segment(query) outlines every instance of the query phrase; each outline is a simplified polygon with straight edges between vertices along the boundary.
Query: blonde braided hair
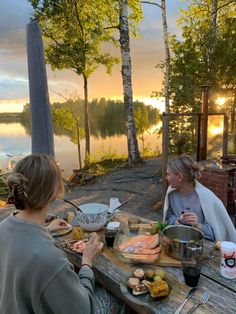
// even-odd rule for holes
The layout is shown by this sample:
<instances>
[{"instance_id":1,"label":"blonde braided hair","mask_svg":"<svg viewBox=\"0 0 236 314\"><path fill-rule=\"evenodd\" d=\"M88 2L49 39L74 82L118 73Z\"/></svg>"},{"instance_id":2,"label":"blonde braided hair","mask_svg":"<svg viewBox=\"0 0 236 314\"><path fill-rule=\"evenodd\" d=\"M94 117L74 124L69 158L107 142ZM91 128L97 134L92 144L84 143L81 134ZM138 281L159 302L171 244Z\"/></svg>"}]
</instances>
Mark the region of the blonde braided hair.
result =
<instances>
[{"instance_id":1,"label":"blonde braided hair","mask_svg":"<svg viewBox=\"0 0 236 314\"><path fill-rule=\"evenodd\" d=\"M22 159L16 164L12 173L7 177L7 184L11 192L11 194L9 198L16 207L22 210L29 209L40 209L57 198L65 192L60 170L56 163L55 159L53 157L41 154L33 154Z\"/></svg>"}]
</instances>

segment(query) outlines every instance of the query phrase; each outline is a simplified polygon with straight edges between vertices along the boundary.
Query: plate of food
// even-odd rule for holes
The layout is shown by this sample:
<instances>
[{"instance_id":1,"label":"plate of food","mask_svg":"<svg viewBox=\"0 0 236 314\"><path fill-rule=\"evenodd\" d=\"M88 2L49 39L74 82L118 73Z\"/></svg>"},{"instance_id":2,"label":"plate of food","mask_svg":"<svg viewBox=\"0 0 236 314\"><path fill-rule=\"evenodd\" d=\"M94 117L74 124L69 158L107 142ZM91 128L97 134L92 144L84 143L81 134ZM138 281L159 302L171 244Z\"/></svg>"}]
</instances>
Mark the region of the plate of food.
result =
<instances>
[{"instance_id":1,"label":"plate of food","mask_svg":"<svg viewBox=\"0 0 236 314\"><path fill-rule=\"evenodd\" d=\"M63 246L65 250L71 251L77 253L82 254L84 250L87 245L88 241L88 239L81 239L77 240L66 240L62 242L59 242L59 244Z\"/></svg>"},{"instance_id":2,"label":"plate of food","mask_svg":"<svg viewBox=\"0 0 236 314\"><path fill-rule=\"evenodd\" d=\"M114 242L114 251L117 257L124 262L139 265L148 264L152 264L156 263L160 256L161 248L160 234L154 230L152 225L148 224L131 224L128 226L124 225L124 226L120 228Z\"/></svg>"},{"instance_id":3,"label":"plate of food","mask_svg":"<svg viewBox=\"0 0 236 314\"><path fill-rule=\"evenodd\" d=\"M54 237L62 236L67 234L71 232L72 230L72 226L69 228L65 229L52 232L51 235Z\"/></svg>"},{"instance_id":4,"label":"plate of food","mask_svg":"<svg viewBox=\"0 0 236 314\"><path fill-rule=\"evenodd\" d=\"M135 268L126 276L121 280L120 285L121 292L124 294L127 299L136 304L148 306L148 304L155 302L165 301L168 297L172 289L171 280L171 276L165 271L162 268L154 266L142 266L144 267Z\"/></svg>"}]
</instances>

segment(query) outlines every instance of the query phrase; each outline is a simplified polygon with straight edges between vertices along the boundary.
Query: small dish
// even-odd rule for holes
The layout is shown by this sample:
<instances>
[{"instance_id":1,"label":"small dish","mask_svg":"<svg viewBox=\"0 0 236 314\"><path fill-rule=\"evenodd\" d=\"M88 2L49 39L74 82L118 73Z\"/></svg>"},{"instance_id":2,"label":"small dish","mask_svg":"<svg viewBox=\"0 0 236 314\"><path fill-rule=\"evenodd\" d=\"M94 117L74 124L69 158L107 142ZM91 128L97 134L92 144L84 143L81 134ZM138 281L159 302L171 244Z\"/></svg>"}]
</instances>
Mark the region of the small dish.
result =
<instances>
[{"instance_id":1,"label":"small dish","mask_svg":"<svg viewBox=\"0 0 236 314\"><path fill-rule=\"evenodd\" d=\"M60 230L53 232L51 232L51 235L54 237L62 236L67 234L71 232L72 230L72 226L68 229Z\"/></svg>"},{"instance_id":2,"label":"small dish","mask_svg":"<svg viewBox=\"0 0 236 314\"><path fill-rule=\"evenodd\" d=\"M127 286L127 282L130 277L132 277L134 270L138 268L137 267L135 268L134 268L129 272L127 276L124 276L121 280L120 285L120 289L124 296L133 303L147 307L151 304L159 303L168 298L172 290L172 287L174 279L171 275L164 270L166 277L166 281L169 287L169 292L168 296L155 298L152 298L149 292L148 292L144 294L137 295L133 295L132 291L133 290L128 287ZM155 266L151 266L153 265L147 266L145 264L145 266L138 267L140 268L141 268L145 271L150 270L163 270L162 268Z\"/></svg>"}]
</instances>

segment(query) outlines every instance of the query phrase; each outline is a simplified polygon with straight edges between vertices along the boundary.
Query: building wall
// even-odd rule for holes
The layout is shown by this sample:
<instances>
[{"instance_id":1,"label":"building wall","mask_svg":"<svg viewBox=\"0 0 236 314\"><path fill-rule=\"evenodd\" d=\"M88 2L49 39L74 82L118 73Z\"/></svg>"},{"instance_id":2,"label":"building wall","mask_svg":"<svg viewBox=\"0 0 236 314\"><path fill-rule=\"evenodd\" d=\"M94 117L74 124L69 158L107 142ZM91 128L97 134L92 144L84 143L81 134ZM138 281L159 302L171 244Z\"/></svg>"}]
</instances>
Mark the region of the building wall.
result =
<instances>
[{"instance_id":1,"label":"building wall","mask_svg":"<svg viewBox=\"0 0 236 314\"><path fill-rule=\"evenodd\" d=\"M234 202L236 199L236 167L225 166L224 165L222 169L218 169L214 167L205 168L202 172L202 176L200 180L199 181L205 186L211 190L221 199L225 206L229 214L233 214L234 212Z\"/></svg>"}]
</instances>

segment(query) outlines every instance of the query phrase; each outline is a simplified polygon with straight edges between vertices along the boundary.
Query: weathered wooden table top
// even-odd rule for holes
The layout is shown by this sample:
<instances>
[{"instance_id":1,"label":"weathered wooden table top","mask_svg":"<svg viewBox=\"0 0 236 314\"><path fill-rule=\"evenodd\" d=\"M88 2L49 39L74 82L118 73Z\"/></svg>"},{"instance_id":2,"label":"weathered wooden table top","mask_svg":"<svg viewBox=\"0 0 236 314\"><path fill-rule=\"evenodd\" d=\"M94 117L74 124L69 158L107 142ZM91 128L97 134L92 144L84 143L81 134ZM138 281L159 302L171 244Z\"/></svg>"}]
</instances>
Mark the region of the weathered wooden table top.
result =
<instances>
[{"instance_id":1,"label":"weathered wooden table top","mask_svg":"<svg viewBox=\"0 0 236 314\"><path fill-rule=\"evenodd\" d=\"M116 256L113 249L104 247L101 254L95 259L93 267L96 280L109 291L124 302L131 308L138 313L142 314L147 313L173 313L185 299L186 295L190 288L185 284L181 268L167 267L162 267L168 275L170 283L170 293L168 297L161 300L154 300L150 297L149 302L144 304L139 302L139 297L132 296L131 293L122 293L119 285L126 280L137 266L122 262ZM198 303L202 294L206 292L210 294L209 301L205 304L200 306L194 313L236 313L236 279L232 280L227 279L220 276L220 251L214 249L214 243L208 241L204 241L204 255L207 259L203 266L197 292L193 296L185 305L181 313L188 313L192 307ZM66 249L68 257L72 263L78 267L81 265L81 255ZM127 220L129 213L121 213L117 220Z\"/></svg>"},{"instance_id":2,"label":"weathered wooden table top","mask_svg":"<svg viewBox=\"0 0 236 314\"><path fill-rule=\"evenodd\" d=\"M179 306L185 299L186 295L190 288L184 284L184 280L181 268L167 267L163 267L170 281L170 293L168 297L161 300L154 300L150 299L146 304L139 303L139 297L133 297L131 293L125 294L121 292L120 285L132 272L136 267L133 265L120 261L115 255L113 249L104 247L101 254L96 257L93 266L96 280L110 292L125 303L136 312L141 314L150 313L174 313ZM231 313L236 313L236 279L230 280L225 278L220 275L220 251L214 249L214 243L208 241L204 241L204 256L209 257L203 266L197 292L193 296L185 305L181 313L188 313L192 307L198 303L202 294L206 292L210 294L209 301L205 304L200 306L194 313L198 314L205 313L220 313L224 314ZM71 262L79 268L81 264L81 255L66 249L67 255ZM12 212L12 209L7 209L1 212L0 221ZM123 212L117 220L127 221L129 214ZM68 238L69 236L55 238L60 241L64 238Z\"/></svg>"}]
</instances>

